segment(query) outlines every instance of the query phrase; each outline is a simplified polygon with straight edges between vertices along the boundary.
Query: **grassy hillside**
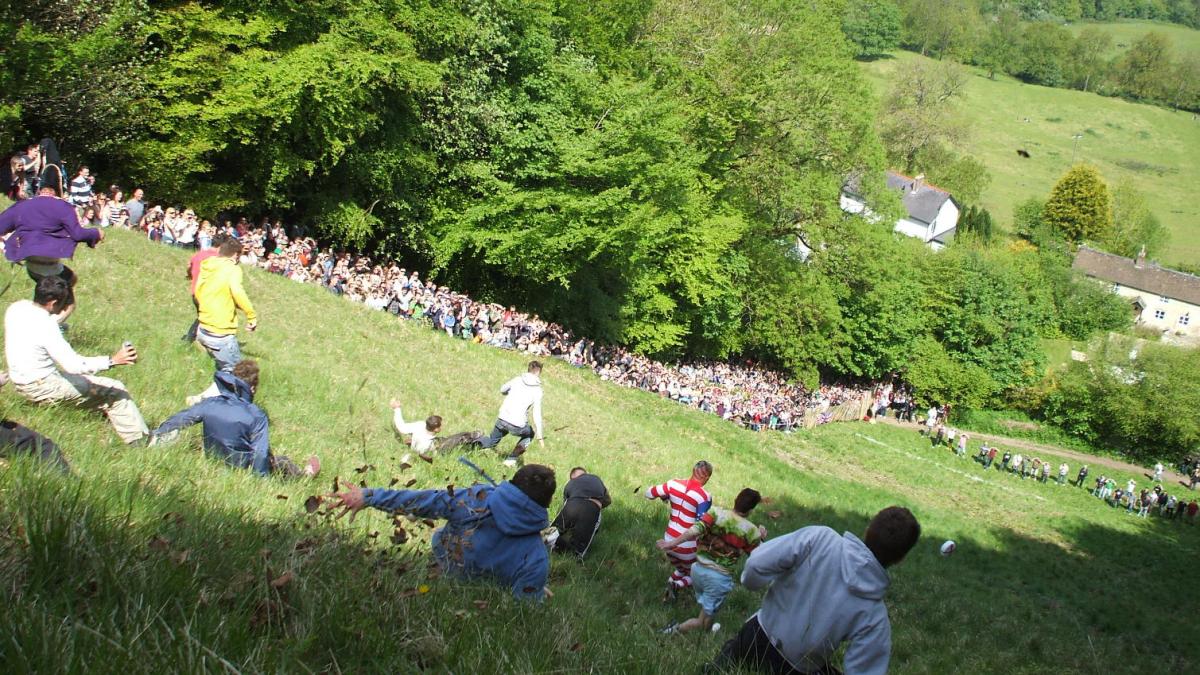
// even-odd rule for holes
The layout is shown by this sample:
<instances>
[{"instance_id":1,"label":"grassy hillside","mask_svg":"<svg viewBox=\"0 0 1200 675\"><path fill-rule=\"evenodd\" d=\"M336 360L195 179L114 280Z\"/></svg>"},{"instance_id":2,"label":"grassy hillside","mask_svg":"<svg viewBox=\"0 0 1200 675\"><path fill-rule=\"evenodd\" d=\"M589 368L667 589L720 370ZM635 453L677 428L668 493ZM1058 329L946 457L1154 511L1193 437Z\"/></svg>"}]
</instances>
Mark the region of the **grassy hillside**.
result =
<instances>
[{"instance_id":1,"label":"grassy hillside","mask_svg":"<svg viewBox=\"0 0 1200 675\"><path fill-rule=\"evenodd\" d=\"M1106 57L1113 58L1123 53L1145 34L1152 32L1160 33L1168 37L1173 47L1176 59L1187 56L1200 56L1200 31L1182 25L1140 20L1113 22L1080 22L1066 26L1076 35L1088 27L1100 29L1112 36L1112 45Z\"/></svg>"},{"instance_id":2,"label":"grassy hillside","mask_svg":"<svg viewBox=\"0 0 1200 675\"><path fill-rule=\"evenodd\" d=\"M755 486L771 499L753 516L777 534L815 523L861 532L870 514L889 504L908 505L923 523L924 537L906 562L895 569L889 602L894 630L894 673L1196 672L1200 645L1193 596L1182 588L1200 551L1200 527L1138 519L1103 507L1082 490L1020 481L933 449L911 432L883 425L843 424L797 435L753 434L649 395L620 389L555 361L545 370L548 440L530 456L559 470L583 463L605 479L615 500L586 564L556 559L550 581L556 595L543 606L519 606L498 589L431 578L426 562L428 532L418 527L408 544L393 546L389 517L366 511L352 524L305 515L304 497L328 488L334 475L384 486L395 477L430 489L470 483L471 472L450 458L402 469L385 402L397 395L413 416L441 413L449 431L489 426L499 400L497 385L523 368L522 357L450 339L283 279L251 271L247 285L261 312L261 329L243 338L246 354L260 359L264 369L259 400L271 416L275 451L298 456L320 452L327 471L317 484L258 479L202 456L196 437L167 449L130 449L119 446L104 419L74 410L33 408L10 390L0 393L0 413L43 430L67 448L78 475L66 479L19 460L0 469L0 672L413 672L693 672L757 605L756 595L738 588L721 614L722 632L678 639L658 636L654 629L697 610L688 597L667 608L657 599L668 570L652 546L667 519L664 507L636 495L645 485L683 474L698 457L717 467L709 487L724 505L744 486ZM106 353L128 338L139 346L142 362L118 371L153 426L208 383L209 359L177 340L192 318L182 273L186 255L117 231L98 250L79 253L80 306L70 338L85 353ZM29 282L19 274L4 302L29 295ZM505 473L496 456L480 455L477 462L496 477ZM936 552L947 537L959 541L959 552L947 560Z\"/></svg>"},{"instance_id":3,"label":"grassy hillside","mask_svg":"<svg viewBox=\"0 0 1200 675\"><path fill-rule=\"evenodd\" d=\"M1171 233L1170 246L1162 257L1165 262L1200 263L1200 204L1190 197L1191 186L1200 184L1200 123L1193 115L1077 91L1036 86L998 75L994 82L975 69L960 105L972 135L960 150L976 157L987 166L993 178L981 201L1004 227L1010 227L1013 206L1030 197L1045 197L1059 177L1072 165L1072 159L1097 165L1110 185L1126 180L1147 196L1152 208ZM881 94L887 90L891 73L925 57L901 51L893 58L863 64ZM1030 159L1018 158L1017 149L1029 151ZM1076 149L1072 136L1081 134Z\"/></svg>"}]
</instances>

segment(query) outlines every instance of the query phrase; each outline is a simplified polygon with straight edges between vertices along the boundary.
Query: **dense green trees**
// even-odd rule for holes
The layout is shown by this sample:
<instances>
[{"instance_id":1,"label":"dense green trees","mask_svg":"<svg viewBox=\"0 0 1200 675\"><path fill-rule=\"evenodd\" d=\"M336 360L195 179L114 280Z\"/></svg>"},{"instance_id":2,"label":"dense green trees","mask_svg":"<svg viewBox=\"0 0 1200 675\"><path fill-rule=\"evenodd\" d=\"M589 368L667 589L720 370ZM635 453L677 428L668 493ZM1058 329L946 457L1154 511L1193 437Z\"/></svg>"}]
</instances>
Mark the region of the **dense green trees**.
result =
<instances>
[{"instance_id":1,"label":"dense green trees","mask_svg":"<svg viewBox=\"0 0 1200 675\"><path fill-rule=\"evenodd\" d=\"M842 27L846 36L856 48L856 55L860 57L873 57L885 54L895 49L899 43L901 31L901 15L899 7L890 0L850 0L846 6Z\"/></svg>"},{"instance_id":2,"label":"dense green trees","mask_svg":"<svg viewBox=\"0 0 1200 675\"><path fill-rule=\"evenodd\" d=\"M1090 353L1088 362L1074 362L1053 377L1045 393L1044 414L1046 419L1074 435L1094 445L1117 448L1130 457L1146 462L1165 457L1176 459L1192 454L1200 441L1200 425L1195 414L1196 406L1200 404L1200 350L1179 348L1152 343L1139 343L1129 339L1117 339Z\"/></svg>"}]
</instances>

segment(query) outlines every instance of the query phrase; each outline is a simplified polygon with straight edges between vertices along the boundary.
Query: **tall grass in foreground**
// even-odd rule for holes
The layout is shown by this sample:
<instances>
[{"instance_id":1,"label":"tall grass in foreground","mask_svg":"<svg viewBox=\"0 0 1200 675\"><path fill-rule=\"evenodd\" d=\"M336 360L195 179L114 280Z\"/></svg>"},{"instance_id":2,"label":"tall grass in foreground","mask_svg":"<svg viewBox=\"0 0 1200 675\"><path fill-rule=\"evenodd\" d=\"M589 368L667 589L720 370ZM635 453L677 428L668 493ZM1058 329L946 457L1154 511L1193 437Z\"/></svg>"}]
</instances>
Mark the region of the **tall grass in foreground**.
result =
<instances>
[{"instance_id":1,"label":"tall grass in foreground","mask_svg":"<svg viewBox=\"0 0 1200 675\"><path fill-rule=\"evenodd\" d=\"M328 490L334 475L376 486L416 479L415 488L469 484L473 472L449 458L401 470L403 449L390 430L387 399L398 396L413 417L441 413L449 431L489 427L495 415L499 384L523 369L523 357L453 340L283 279L251 271L247 285L262 315L260 332L244 336L245 351L263 364L260 402L271 416L273 445L283 455L321 454L326 472L314 484L259 479L203 457L196 432L170 449L128 449L120 446L103 418L71 409L30 407L10 390L0 394L0 413L45 432L67 449L77 474L64 479L23 460L0 467L0 669L7 672L529 672L691 672L757 607L757 595L738 588L719 617L720 634L661 637L653 629L697 612L689 597L666 607L657 598L669 570L652 547L666 520L666 509L634 494L649 484L682 474L699 457L716 464L711 490L726 505L741 487L754 486L771 499L752 516L776 534L816 522L859 532L875 510L896 502L914 509L926 533L908 560L894 570L891 595L894 672L1196 672L1200 639L1193 585L1200 527L1134 518L1109 509L1076 488L1036 484L982 470L902 429L858 424L831 425L803 435L753 434L642 392L623 390L555 361L546 368L547 448L532 447L530 459L565 470L582 463L604 478L615 500L586 563L555 559L550 582L556 596L541 606L519 605L495 587L437 579L428 566L428 532L418 526L410 542L396 547L386 515L365 512L352 524L305 513L304 497ZM109 353L125 338L136 343L143 358L137 366L118 370L153 426L208 383L209 358L177 340L192 318L183 273L186 255L116 231L100 249L79 253L80 311L72 322L71 341L84 353ZM482 454L474 459L497 479L506 473L497 456ZM3 301L29 296L29 282L19 275ZM947 537L959 542L959 553L943 560L936 550Z\"/></svg>"}]
</instances>

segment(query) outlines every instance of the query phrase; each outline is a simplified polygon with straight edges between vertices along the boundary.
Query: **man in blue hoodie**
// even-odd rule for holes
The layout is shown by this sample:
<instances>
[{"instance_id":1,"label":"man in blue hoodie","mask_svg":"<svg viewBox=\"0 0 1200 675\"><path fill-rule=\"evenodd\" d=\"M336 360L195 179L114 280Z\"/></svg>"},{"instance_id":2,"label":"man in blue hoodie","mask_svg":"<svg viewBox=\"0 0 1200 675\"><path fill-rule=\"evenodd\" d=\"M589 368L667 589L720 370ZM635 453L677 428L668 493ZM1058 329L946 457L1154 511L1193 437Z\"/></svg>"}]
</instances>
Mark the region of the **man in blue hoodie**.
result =
<instances>
[{"instance_id":1,"label":"man in blue hoodie","mask_svg":"<svg viewBox=\"0 0 1200 675\"><path fill-rule=\"evenodd\" d=\"M900 562L917 542L921 526L908 509L894 505L879 512L868 525L863 540L848 532L841 534L825 526L809 526L762 544L749 556L740 580L749 590L767 589L761 609L747 620L737 635L725 644L713 665L720 673L740 665L775 674L831 674L840 672L829 661L842 643L849 642L842 665L848 675L886 675L890 659L891 631L884 596L890 582L885 568Z\"/></svg>"},{"instance_id":2,"label":"man in blue hoodie","mask_svg":"<svg viewBox=\"0 0 1200 675\"><path fill-rule=\"evenodd\" d=\"M268 418L264 411L252 402L259 380L259 367L254 359L243 359L231 371L217 371L214 380L219 396L206 398L169 418L152 433L156 445L165 445L175 439L180 429L199 423L203 424L204 447L210 453L222 459L228 464L237 468L249 468L264 478L273 472L288 477L314 477L319 473L320 463L316 456L311 456L302 469L286 457L273 455L270 448Z\"/></svg>"},{"instance_id":3,"label":"man in blue hoodie","mask_svg":"<svg viewBox=\"0 0 1200 675\"><path fill-rule=\"evenodd\" d=\"M540 532L549 525L547 512L556 488L555 472L546 466L531 464L519 469L510 481L496 485L475 484L469 487L431 490L394 490L346 485L346 491L329 496L351 517L366 506L390 513L446 520L447 524L434 533L431 543L435 559L442 571L463 579L488 578L509 587L516 598L541 601L549 592L546 586L549 569L549 554Z\"/></svg>"}]
</instances>

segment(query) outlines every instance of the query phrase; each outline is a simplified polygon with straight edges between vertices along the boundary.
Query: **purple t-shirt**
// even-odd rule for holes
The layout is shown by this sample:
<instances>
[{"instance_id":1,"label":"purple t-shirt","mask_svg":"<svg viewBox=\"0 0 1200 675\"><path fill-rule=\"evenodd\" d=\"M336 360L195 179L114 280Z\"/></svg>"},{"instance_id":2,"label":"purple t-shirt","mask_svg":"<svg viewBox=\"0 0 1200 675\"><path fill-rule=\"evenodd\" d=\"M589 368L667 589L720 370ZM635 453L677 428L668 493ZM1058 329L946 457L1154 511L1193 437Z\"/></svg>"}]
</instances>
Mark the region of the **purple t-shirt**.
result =
<instances>
[{"instance_id":1,"label":"purple t-shirt","mask_svg":"<svg viewBox=\"0 0 1200 675\"><path fill-rule=\"evenodd\" d=\"M59 259L72 258L77 243L84 243L94 247L100 237L100 230L92 228L84 228L79 225L75 210L68 202L50 196L40 196L15 203L0 215L0 237L13 233L5 243L5 254L8 261L17 262L32 257Z\"/></svg>"}]
</instances>

